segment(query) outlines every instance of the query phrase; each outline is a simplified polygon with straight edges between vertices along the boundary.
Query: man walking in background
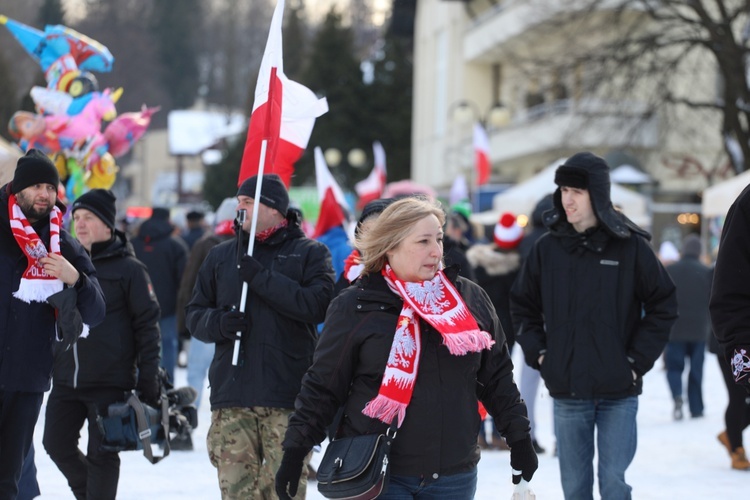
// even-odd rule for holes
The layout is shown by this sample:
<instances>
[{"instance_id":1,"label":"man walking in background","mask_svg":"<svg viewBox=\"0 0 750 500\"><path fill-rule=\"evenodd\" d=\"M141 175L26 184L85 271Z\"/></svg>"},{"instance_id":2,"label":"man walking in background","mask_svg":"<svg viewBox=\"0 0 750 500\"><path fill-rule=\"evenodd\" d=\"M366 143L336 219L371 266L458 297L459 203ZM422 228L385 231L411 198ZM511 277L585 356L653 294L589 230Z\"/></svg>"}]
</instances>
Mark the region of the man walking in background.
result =
<instances>
[{"instance_id":1,"label":"man walking in background","mask_svg":"<svg viewBox=\"0 0 750 500\"><path fill-rule=\"evenodd\" d=\"M188 256L188 248L182 239L173 235L175 229L169 219L169 211L165 208L154 208L151 217L142 223L137 236L132 242L136 257L146 265L161 309L161 318L159 323L162 345L161 366L165 368L170 382L174 384L174 373L177 362L178 346L176 319L176 304L179 286Z\"/></svg>"}]
</instances>

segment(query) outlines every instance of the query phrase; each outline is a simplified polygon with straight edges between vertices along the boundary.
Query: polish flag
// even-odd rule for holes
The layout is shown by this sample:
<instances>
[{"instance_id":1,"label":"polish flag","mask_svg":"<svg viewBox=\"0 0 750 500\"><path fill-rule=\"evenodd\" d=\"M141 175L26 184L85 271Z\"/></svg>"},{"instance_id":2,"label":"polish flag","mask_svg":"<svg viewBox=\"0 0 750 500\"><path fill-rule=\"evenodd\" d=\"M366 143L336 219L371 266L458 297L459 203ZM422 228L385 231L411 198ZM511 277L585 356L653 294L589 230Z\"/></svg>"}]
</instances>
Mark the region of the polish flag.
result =
<instances>
[{"instance_id":1,"label":"polish flag","mask_svg":"<svg viewBox=\"0 0 750 500\"><path fill-rule=\"evenodd\" d=\"M312 238L316 238L324 234L334 227L344 225L347 221L347 217L343 209L347 204L344 194L340 187L331 173L328 166L325 161L324 156L320 147L315 147L314 153L317 189L320 202L320 209L318 218Z\"/></svg>"},{"instance_id":2,"label":"polish flag","mask_svg":"<svg viewBox=\"0 0 750 500\"><path fill-rule=\"evenodd\" d=\"M246 179L259 173L262 161L263 173L277 173L289 188L294 170L294 164L302 155L308 143L316 118L329 111L326 98L318 98L311 90L296 82L289 80L283 72L282 47L282 23L285 0L278 0L272 19L267 42L261 64L256 86L254 103L238 181L238 186ZM265 157L261 158L263 140L266 141Z\"/></svg>"},{"instance_id":3,"label":"polish flag","mask_svg":"<svg viewBox=\"0 0 750 500\"><path fill-rule=\"evenodd\" d=\"M475 153L476 173L476 185L482 185L488 182L490 175L491 167L489 155L490 155L490 149L488 137L484 128L479 123L475 123L473 133L473 145Z\"/></svg>"},{"instance_id":4,"label":"polish flag","mask_svg":"<svg viewBox=\"0 0 750 500\"><path fill-rule=\"evenodd\" d=\"M386 166L385 153L381 143L378 141L373 142L374 162L374 167L368 177L355 184L355 190L359 197L357 204L358 208L362 208L370 201L380 198L385 187L387 175Z\"/></svg>"}]
</instances>

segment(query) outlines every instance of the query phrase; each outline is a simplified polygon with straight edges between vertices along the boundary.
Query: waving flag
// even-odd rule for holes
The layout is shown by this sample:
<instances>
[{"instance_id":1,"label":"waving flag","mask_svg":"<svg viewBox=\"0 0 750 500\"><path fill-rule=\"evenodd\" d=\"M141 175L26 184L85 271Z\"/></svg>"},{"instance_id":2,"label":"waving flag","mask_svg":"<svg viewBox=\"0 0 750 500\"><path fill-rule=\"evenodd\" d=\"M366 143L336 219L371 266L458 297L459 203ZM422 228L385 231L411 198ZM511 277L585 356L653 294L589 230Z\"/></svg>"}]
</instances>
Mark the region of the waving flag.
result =
<instances>
[{"instance_id":1,"label":"waving flag","mask_svg":"<svg viewBox=\"0 0 750 500\"><path fill-rule=\"evenodd\" d=\"M386 167L385 152L380 142L376 140L373 144L374 160L374 165L373 169L367 178L359 182L355 185L355 190L359 196L358 207L362 208L370 201L380 198L385 187L387 176Z\"/></svg>"},{"instance_id":2,"label":"waving flag","mask_svg":"<svg viewBox=\"0 0 750 500\"><path fill-rule=\"evenodd\" d=\"M325 161L324 156L320 147L316 147L314 151L317 189L320 202L320 210L314 233L312 237L316 238L333 228L347 223L347 217L343 209L347 204L345 197L340 187L331 173Z\"/></svg>"},{"instance_id":3,"label":"waving flag","mask_svg":"<svg viewBox=\"0 0 750 500\"><path fill-rule=\"evenodd\" d=\"M489 141L485 130L480 123L475 123L473 134L473 144L475 153L476 175L476 185L482 185L488 182L490 175L491 168L490 159L490 150Z\"/></svg>"},{"instance_id":4,"label":"waving flag","mask_svg":"<svg viewBox=\"0 0 750 500\"><path fill-rule=\"evenodd\" d=\"M256 88L253 108L238 181L238 185L248 178L259 173L262 161L263 173L277 173L288 187L294 170L294 164L301 156L307 146L316 118L328 111L328 105L325 98L319 99L311 90L296 82L289 80L283 72L282 47L282 35L281 31L284 7L284 0L278 0L272 19L267 43L260 67ZM266 148L261 147L266 140Z\"/></svg>"}]
</instances>

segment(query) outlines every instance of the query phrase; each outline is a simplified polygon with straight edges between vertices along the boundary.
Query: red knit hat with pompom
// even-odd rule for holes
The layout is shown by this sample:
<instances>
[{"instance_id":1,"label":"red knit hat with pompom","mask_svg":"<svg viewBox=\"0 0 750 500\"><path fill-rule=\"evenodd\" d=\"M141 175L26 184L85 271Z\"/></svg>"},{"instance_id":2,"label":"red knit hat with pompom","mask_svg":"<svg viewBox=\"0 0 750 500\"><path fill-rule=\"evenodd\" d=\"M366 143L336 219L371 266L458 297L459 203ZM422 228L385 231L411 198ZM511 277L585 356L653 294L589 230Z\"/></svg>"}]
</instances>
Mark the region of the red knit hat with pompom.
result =
<instances>
[{"instance_id":1,"label":"red knit hat with pompom","mask_svg":"<svg viewBox=\"0 0 750 500\"><path fill-rule=\"evenodd\" d=\"M523 230L517 223L515 215L509 212L506 212L501 215L499 220L494 229L494 242L499 248L508 250L516 248L523 238Z\"/></svg>"}]
</instances>

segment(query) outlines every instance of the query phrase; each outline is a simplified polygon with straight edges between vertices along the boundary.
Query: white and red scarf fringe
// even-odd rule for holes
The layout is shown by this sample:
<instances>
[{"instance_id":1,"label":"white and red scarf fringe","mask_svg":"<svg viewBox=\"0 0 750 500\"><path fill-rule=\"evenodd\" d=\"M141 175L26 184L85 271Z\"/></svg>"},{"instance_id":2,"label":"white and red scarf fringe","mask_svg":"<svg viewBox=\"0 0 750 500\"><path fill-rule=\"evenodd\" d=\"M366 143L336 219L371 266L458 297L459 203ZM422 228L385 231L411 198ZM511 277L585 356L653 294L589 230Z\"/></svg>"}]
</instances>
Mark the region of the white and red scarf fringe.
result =
<instances>
[{"instance_id":1,"label":"white and red scarf fringe","mask_svg":"<svg viewBox=\"0 0 750 500\"><path fill-rule=\"evenodd\" d=\"M55 205L50 215L50 248L48 249L36 233L17 203L15 194L10 195L8 209L11 231L17 243L27 258L27 267L21 278L18 290L13 292L13 296L27 303L36 302L45 302L49 296L62 290L63 282L57 278L47 275L38 259L46 256L50 253L61 255L60 244L60 227L62 219L62 211Z\"/></svg>"},{"instance_id":2,"label":"white and red scarf fringe","mask_svg":"<svg viewBox=\"0 0 750 500\"><path fill-rule=\"evenodd\" d=\"M441 334L444 344L452 355L458 356L491 348L495 343L490 334L481 330L456 288L440 269L432 280L417 282L404 282L398 278L387 263L382 273L390 288L403 299L404 303L397 323L397 327L378 395L364 406L363 414L390 424L397 415L399 428L403 422L412 394L418 371L421 348L421 339L419 323L420 318L432 326Z\"/></svg>"}]
</instances>

